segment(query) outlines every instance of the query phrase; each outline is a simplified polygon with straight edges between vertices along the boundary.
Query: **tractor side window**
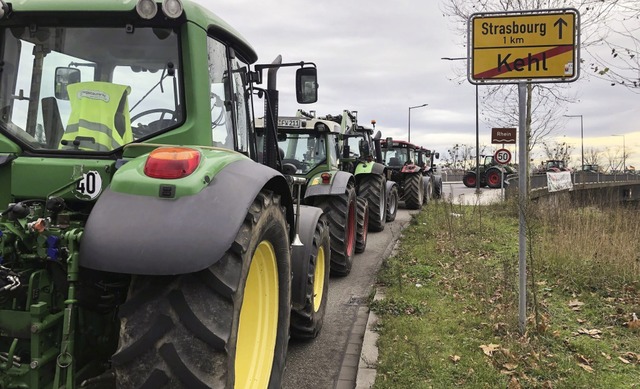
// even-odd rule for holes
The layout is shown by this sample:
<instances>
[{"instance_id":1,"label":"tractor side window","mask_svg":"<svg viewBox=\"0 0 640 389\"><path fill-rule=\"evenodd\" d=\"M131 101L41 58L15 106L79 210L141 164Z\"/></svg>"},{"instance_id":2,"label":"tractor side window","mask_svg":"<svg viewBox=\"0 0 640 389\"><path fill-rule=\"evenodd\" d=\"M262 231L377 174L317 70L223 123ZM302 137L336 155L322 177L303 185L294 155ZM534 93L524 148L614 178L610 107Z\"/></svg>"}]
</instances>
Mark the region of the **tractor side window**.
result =
<instances>
[{"instance_id":1,"label":"tractor side window","mask_svg":"<svg viewBox=\"0 0 640 389\"><path fill-rule=\"evenodd\" d=\"M328 161L330 165L334 168L338 169L338 159L337 157L339 153L339 145L338 141L337 136L333 135L331 135L327 138L333 143L334 147L328 147L329 152Z\"/></svg>"},{"instance_id":2,"label":"tractor side window","mask_svg":"<svg viewBox=\"0 0 640 389\"><path fill-rule=\"evenodd\" d=\"M249 96L246 80L246 74L248 67L237 59L232 59L233 89L236 112L237 124L237 148L239 152L247 153L249 149L249 126L248 113L249 115L247 100Z\"/></svg>"},{"instance_id":3,"label":"tractor side window","mask_svg":"<svg viewBox=\"0 0 640 389\"><path fill-rule=\"evenodd\" d=\"M208 38L208 61L210 81L210 95L211 127L212 131L213 145L230 149L234 149L234 138L232 117L232 113L230 109L230 85L228 63L227 48L221 43L211 38Z\"/></svg>"}]
</instances>

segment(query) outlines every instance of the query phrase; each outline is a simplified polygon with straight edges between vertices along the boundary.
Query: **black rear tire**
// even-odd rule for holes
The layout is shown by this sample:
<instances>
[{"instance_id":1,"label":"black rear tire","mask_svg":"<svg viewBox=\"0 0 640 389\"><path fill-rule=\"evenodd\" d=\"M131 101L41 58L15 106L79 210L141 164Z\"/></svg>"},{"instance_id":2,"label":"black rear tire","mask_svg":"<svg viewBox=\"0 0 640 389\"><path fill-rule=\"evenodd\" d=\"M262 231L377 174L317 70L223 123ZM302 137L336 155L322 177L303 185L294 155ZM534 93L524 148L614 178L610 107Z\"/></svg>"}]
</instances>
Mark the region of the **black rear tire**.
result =
<instances>
[{"instance_id":1,"label":"black rear tire","mask_svg":"<svg viewBox=\"0 0 640 389\"><path fill-rule=\"evenodd\" d=\"M359 196L367 199L369 206L369 231L379 232L384 230L386 218L385 212L386 210L386 179L384 176L375 174L368 174L361 179L359 189Z\"/></svg>"},{"instance_id":2,"label":"black rear tire","mask_svg":"<svg viewBox=\"0 0 640 389\"><path fill-rule=\"evenodd\" d=\"M477 179L476 180L476 175L475 173L467 172L463 177L463 184L468 188L472 188L476 187Z\"/></svg>"},{"instance_id":3,"label":"black rear tire","mask_svg":"<svg viewBox=\"0 0 640 389\"><path fill-rule=\"evenodd\" d=\"M397 214L399 199L398 189L397 186L393 186L389 193L388 200L386 208L386 222L393 222L395 219Z\"/></svg>"},{"instance_id":4,"label":"black rear tire","mask_svg":"<svg viewBox=\"0 0 640 389\"><path fill-rule=\"evenodd\" d=\"M249 210L233 244L219 261L208 268L197 273L173 276L136 276L132 282L128 298L119 311L121 322L119 348L112 358L118 388L206 388L245 387L251 381L262 387L277 388L281 387L287 349L290 317L291 270L287 222L279 197L264 190L257 196ZM247 366L266 359L265 367L255 369L256 374L249 376ZM257 303L267 312L266 316L251 317ZM275 288L267 290L261 287L264 272L269 274L267 284ZM265 292L265 299L256 298L256 292ZM260 321L263 325L257 326L254 321ZM189 260L186 256L175 260Z\"/></svg>"},{"instance_id":5,"label":"black rear tire","mask_svg":"<svg viewBox=\"0 0 640 389\"><path fill-rule=\"evenodd\" d=\"M357 199L357 222L356 239L356 243L355 252L360 253L364 252L366 248L368 233L368 227L370 219L369 214L369 209L368 202L365 198L359 197Z\"/></svg>"},{"instance_id":6,"label":"black rear tire","mask_svg":"<svg viewBox=\"0 0 640 389\"><path fill-rule=\"evenodd\" d=\"M326 196L314 204L323 210L327 216L329 224L330 233L331 259L331 273L340 276L345 276L349 274L352 268L353 256L355 252L356 240L357 217L356 192L353 186L349 185L346 190L345 194L340 195Z\"/></svg>"},{"instance_id":7,"label":"black rear tire","mask_svg":"<svg viewBox=\"0 0 640 389\"><path fill-rule=\"evenodd\" d=\"M421 209L423 202L424 192L424 188L422 180L422 175L418 173L406 175L404 182L404 196L405 205L408 209L417 210Z\"/></svg>"},{"instance_id":8,"label":"black rear tire","mask_svg":"<svg viewBox=\"0 0 640 389\"><path fill-rule=\"evenodd\" d=\"M291 322L291 336L298 339L311 339L316 337L319 333L322 327L325 314L328 296L329 270L330 240L329 227L325 216L322 216L318 222L315 230L312 245L312 251L309 259L310 265L308 269L305 296L306 294L306 301L305 305L302 309L292 311Z\"/></svg>"}]
</instances>

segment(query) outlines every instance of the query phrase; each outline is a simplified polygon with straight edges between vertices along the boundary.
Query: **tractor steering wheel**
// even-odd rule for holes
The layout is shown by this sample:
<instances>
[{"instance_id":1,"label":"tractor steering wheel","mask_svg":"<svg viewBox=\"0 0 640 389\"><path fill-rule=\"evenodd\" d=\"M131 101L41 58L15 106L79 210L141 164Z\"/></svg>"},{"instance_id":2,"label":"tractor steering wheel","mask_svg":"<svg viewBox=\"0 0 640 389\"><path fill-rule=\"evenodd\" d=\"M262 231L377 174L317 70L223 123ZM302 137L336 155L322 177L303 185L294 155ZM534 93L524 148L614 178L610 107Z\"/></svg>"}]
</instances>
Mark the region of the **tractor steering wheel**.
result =
<instances>
[{"instance_id":1,"label":"tractor steering wheel","mask_svg":"<svg viewBox=\"0 0 640 389\"><path fill-rule=\"evenodd\" d=\"M132 124L132 130L137 139L147 136L167 127L167 122L177 122L177 116L175 111L167 108L156 108L141 112L133 116L130 120ZM152 115L155 114L161 114L159 119L153 121L148 124L140 124L134 127L133 125L135 121L144 116ZM165 115L170 115L170 118L165 119Z\"/></svg>"}]
</instances>

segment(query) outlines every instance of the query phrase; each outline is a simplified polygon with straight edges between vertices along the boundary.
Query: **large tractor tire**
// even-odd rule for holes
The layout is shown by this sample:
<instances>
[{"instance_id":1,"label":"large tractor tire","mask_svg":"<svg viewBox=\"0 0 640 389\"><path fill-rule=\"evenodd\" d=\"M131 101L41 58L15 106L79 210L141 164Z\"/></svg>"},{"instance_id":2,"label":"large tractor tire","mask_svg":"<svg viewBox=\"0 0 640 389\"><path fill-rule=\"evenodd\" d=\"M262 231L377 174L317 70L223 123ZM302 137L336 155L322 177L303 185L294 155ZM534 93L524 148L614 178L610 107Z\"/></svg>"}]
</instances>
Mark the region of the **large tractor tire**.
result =
<instances>
[{"instance_id":1,"label":"large tractor tire","mask_svg":"<svg viewBox=\"0 0 640 389\"><path fill-rule=\"evenodd\" d=\"M406 176L404 183L404 196L405 206L409 209L416 210L421 209L423 203L424 193L423 178L421 174L417 173L415 174L411 174Z\"/></svg>"},{"instance_id":2,"label":"large tractor tire","mask_svg":"<svg viewBox=\"0 0 640 389\"><path fill-rule=\"evenodd\" d=\"M326 308L328 296L329 270L330 240L329 227L324 215L317 223L314 234L308 268L305 296L306 301L305 306L301 309L292 311L291 322L291 336L298 339L308 339L315 338L321 330Z\"/></svg>"},{"instance_id":3,"label":"large tractor tire","mask_svg":"<svg viewBox=\"0 0 640 389\"><path fill-rule=\"evenodd\" d=\"M367 199L369 206L369 230L376 232L383 231L385 226L386 217L385 213L386 207L386 179L383 175L370 174L363 177L360 182L360 187L359 196Z\"/></svg>"},{"instance_id":4,"label":"large tractor tire","mask_svg":"<svg viewBox=\"0 0 640 389\"><path fill-rule=\"evenodd\" d=\"M423 200L423 204L427 204L431 201L433 188L432 190L432 182L430 178L431 177L425 177L424 180L424 189Z\"/></svg>"},{"instance_id":5,"label":"large tractor tire","mask_svg":"<svg viewBox=\"0 0 640 389\"><path fill-rule=\"evenodd\" d=\"M357 199L357 221L356 238L356 242L355 253L361 253L365 251L367 242L369 221L370 221L369 208L368 202L365 198L359 197Z\"/></svg>"},{"instance_id":6,"label":"large tractor tire","mask_svg":"<svg viewBox=\"0 0 640 389\"><path fill-rule=\"evenodd\" d=\"M354 187L349 185L346 190L346 194L328 196L321 198L315 205L322 209L328 216L330 233L331 259L331 273L341 276L345 276L349 274L351 270L356 243L357 209L356 192Z\"/></svg>"},{"instance_id":7,"label":"large tractor tire","mask_svg":"<svg viewBox=\"0 0 640 389\"><path fill-rule=\"evenodd\" d=\"M399 196L397 186L393 186L389 193L389 196L386 209L386 222L391 222L395 220L397 213L399 200Z\"/></svg>"},{"instance_id":8,"label":"large tractor tire","mask_svg":"<svg viewBox=\"0 0 640 389\"><path fill-rule=\"evenodd\" d=\"M442 193L443 189L442 185L442 179L440 178L436 178L434 182L433 189L433 198L436 199L441 199L442 197Z\"/></svg>"},{"instance_id":9,"label":"large tractor tire","mask_svg":"<svg viewBox=\"0 0 640 389\"><path fill-rule=\"evenodd\" d=\"M486 173L486 177L487 185L491 188L499 188L501 187L502 179L502 172L497 168L489 168Z\"/></svg>"},{"instance_id":10,"label":"large tractor tire","mask_svg":"<svg viewBox=\"0 0 640 389\"><path fill-rule=\"evenodd\" d=\"M220 260L207 269L191 274L172 276L137 276L133 278L128 298L119 311L121 322L119 348L112 358L118 388L275 388L281 387L288 342L290 314L291 272L287 223L278 197L269 192L260 192L251 206L233 244ZM189 260L186 252L185 256L176 260Z\"/></svg>"},{"instance_id":11,"label":"large tractor tire","mask_svg":"<svg viewBox=\"0 0 640 389\"><path fill-rule=\"evenodd\" d=\"M463 184L468 188L475 188L476 186L477 181L476 174L472 172L467 172L463 177Z\"/></svg>"}]
</instances>

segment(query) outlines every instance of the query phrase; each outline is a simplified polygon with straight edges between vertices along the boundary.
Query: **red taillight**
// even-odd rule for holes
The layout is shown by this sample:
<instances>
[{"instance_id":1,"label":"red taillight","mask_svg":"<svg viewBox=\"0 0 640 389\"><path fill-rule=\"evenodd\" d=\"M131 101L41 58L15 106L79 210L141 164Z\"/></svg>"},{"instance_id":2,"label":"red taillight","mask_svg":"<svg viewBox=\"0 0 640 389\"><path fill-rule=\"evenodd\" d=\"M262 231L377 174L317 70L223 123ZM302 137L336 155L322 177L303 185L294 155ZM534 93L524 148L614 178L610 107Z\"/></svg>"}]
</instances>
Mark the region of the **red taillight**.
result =
<instances>
[{"instance_id":1,"label":"red taillight","mask_svg":"<svg viewBox=\"0 0 640 389\"><path fill-rule=\"evenodd\" d=\"M322 183L325 184L329 184L331 180L331 174L329 173L322 173L321 175Z\"/></svg>"},{"instance_id":2,"label":"red taillight","mask_svg":"<svg viewBox=\"0 0 640 389\"><path fill-rule=\"evenodd\" d=\"M182 178L191 174L198 167L200 160L200 152L194 149L181 147L162 147L152 151L149 155L144 168L144 173L148 176L153 178L172 179Z\"/></svg>"}]
</instances>

